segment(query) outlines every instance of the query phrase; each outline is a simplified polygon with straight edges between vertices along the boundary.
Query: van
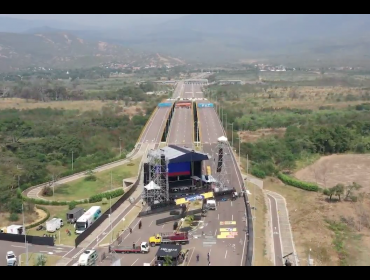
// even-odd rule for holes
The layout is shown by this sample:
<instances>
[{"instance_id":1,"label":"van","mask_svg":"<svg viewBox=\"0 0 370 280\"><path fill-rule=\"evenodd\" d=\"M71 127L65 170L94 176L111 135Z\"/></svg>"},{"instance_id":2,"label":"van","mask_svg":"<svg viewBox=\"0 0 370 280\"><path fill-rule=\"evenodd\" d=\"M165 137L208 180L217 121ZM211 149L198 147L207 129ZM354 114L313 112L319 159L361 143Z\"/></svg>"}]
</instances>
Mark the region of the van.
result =
<instances>
[{"instance_id":1,"label":"van","mask_svg":"<svg viewBox=\"0 0 370 280\"><path fill-rule=\"evenodd\" d=\"M98 260L98 255L96 250L86 250L80 257L78 263L79 266L94 266L96 262L97 258Z\"/></svg>"}]
</instances>

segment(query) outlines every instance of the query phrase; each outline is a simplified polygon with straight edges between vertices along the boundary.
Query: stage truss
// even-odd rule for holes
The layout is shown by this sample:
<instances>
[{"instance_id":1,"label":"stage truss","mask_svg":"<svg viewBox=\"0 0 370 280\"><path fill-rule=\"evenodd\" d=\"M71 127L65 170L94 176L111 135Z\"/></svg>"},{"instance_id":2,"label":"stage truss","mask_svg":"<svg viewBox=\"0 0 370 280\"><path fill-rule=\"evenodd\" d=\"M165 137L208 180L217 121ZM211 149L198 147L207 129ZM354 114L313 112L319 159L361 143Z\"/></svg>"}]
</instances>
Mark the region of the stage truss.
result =
<instances>
[{"instance_id":1,"label":"stage truss","mask_svg":"<svg viewBox=\"0 0 370 280\"><path fill-rule=\"evenodd\" d=\"M217 145L214 149L212 153L213 160L213 167L215 178L218 183L216 184L220 189L220 191L230 188L231 182L230 173L230 169L232 165L230 151L231 153L230 145L227 138L224 136L218 137Z\"/></svg>"},{"instance_id":2,"label":"stage truss","mask_svg":"<svg viewBox=\"0 0 370 280\"><path fill-rule=\"evenodd\" d=\"M144 190L142 194L142 198L149 206L154 204L161 203L169 201L169 193L168 170L168 161L165 157L162 149L158 150L153 150L149 151L147 158L149 165L149 182L148 186L144 186Z\"/></svg>"}]
</instances>

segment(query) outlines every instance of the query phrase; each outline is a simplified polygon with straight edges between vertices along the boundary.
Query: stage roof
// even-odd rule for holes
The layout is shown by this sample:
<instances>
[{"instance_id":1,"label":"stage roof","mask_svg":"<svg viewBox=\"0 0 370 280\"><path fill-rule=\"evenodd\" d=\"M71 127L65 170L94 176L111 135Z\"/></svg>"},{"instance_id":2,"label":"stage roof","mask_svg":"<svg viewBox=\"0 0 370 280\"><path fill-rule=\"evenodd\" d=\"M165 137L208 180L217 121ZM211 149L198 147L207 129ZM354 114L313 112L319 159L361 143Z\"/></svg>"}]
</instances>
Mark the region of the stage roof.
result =
<instances>
[{"instance_id":1,"label":"stage roof","mask_svg":"<svg viewBox=\"0 0 370 280\"><path fill-rule=\"evenodd\" d=\"M156 256L159 257L164 257L169 256L173 258L177 258L180 253L182 249L182 246L180 245L164 244L166 245L161 245L158 250Z\"/></svg>"},{"instance_id":2,"label":"stage roof","mask_svg":"<svg viewBox=\"0 0 370 280\"><path fill-rule=\"evenodd\" d=\"M209 159L208 155L200 152L195 151L191 149L177 146L173 145L168 146L157 150L151 151L148 153L156 157L160 157L161 153L165 155L167 161L168 160L170 164L171 163L192 162L196 162L200 161L207 160Z\"/></svg>"}]
</instances>

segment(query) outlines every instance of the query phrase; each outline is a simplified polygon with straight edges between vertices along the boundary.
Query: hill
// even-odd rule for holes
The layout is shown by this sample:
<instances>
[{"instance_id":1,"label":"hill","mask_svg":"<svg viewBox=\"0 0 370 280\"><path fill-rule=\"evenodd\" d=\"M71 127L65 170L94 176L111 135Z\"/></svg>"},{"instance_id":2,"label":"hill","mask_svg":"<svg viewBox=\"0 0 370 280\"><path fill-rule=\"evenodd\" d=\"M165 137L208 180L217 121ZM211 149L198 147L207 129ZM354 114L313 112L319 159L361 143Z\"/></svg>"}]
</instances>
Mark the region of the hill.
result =
<instances>
[{"instance_id":1,"label":"hill","mask_svg":"<svg viewBox=\"0 0 370 280\"><path fill-rule=\"evenodd\" d=\"M85 40L66 32L51 32L49 33L26 34L6 33L0 33L0 71L13 71L22 68L34 66L43 67L77 67L75 68L96 66L101 63L117 61L123 63L133 63L136 65L145 65L149 63L153 63L161 65L168 63L179 64L178 60L160 55L154 54L150 54L143 52L134 51L130 48L112 44L101 41L93 41Z\"/></svg>"},{"instance_id":2,"label":"hill","mask_svg":"<svg viewBox=\"0 0 370 280\"><path fill-rule=\"evenodd\" d=\"M262 14L258 15L244 14L231 15L227 14L195 14L186 16L163 23L129 29L98 31L76 31L81 38L99 39L145 50L161 51L176 56L182 56L188 59L208 61L218 61L236 60L244 58L283 56L311 58L316 60L323 57L340 58L348 56L360 58L367 55L370 42L370 15L335 14L331 15L326 14L314 15L287 15L283 14L271 15Z\"/></svg>"}]
</instances>

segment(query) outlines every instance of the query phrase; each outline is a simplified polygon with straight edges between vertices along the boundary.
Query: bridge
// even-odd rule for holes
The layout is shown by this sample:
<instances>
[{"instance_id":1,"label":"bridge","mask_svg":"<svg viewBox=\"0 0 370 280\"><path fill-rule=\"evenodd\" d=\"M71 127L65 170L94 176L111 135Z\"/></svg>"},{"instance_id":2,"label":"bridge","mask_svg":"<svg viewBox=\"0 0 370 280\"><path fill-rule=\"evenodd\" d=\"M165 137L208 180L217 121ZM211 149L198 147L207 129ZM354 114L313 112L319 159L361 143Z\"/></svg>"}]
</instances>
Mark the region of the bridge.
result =
<instances>
[{"instance_id":1,"label":"bridge","mask_svg":"<svg viewBox=\"0 0 370 280\"><path fill-rule=\"evenodd\" d=\"M208 79L186 79L188 80L184 80L184 84L189 84L204 85L208 85Z\"/></svg>"}]
</instances>

